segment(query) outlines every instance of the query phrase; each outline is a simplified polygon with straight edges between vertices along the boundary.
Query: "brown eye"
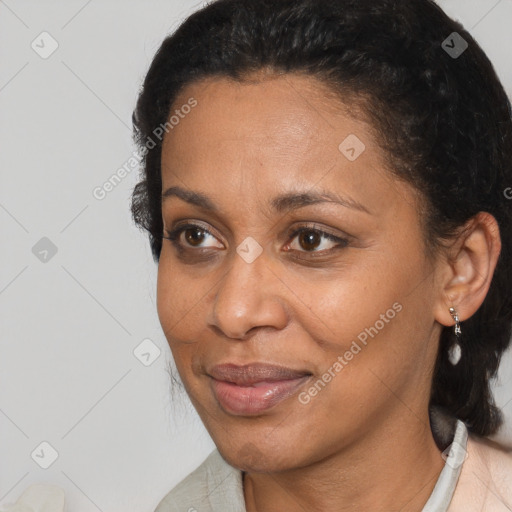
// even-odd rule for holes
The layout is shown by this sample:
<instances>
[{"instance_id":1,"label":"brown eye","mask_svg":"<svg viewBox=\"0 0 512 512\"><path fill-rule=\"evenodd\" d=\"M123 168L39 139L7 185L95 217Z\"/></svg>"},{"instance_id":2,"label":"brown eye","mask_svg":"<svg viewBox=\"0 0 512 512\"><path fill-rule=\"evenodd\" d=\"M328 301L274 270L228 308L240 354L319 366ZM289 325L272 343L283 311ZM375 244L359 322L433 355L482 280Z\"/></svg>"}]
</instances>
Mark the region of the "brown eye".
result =
<instances>
[{"instance_id":1,"label":"brown eye","mask_svg":"<svg viewBox=\"0 0 512 512\"><path fill-rule=\"evenodd\" d=\"M305 227L303 228L299 228L290 235L292 242L288 245L286 250L291 250L296 252L320 254L321 253L326 254L331 251L338 248L341 249L348 246L348 239L338 237L316 228Z\"/></svg>"},{"instance_id":2,"label":"brown eye","mask_svg":"<svg viewBox=\"0 0 512 512\"><path fill-rule=\"evenodd\" d=\"M181 247L185 249L189 248L190 249L196 248L201 249L209 249L213 248L218 249L222 249L226 247L207 229L200 225L192 224L187 224L170 231L164 231L168 235L162 237L169 240L177 247Z\"/></svg>"},{"instance_id":3,"label":"brown eye","mask_svg":"<svg viewBox=\"0 0 512 512\"><path fill-rule=\"evenodd\" d=\"M189 228L183 231L185 239L188 244L192 246L198 246L204 241L206 233L205 231L199 228Z\"/></svg>"},{"instance_id":4,"label":"brown eye","mask_svg":"<svg viewBox=\"0 0 512 512\"><path fill-rule=\"evenodd\" d=\"M301 232L298 239L300 245L304 250L309 251L316 249L320 245L322 238L321 234L315 231L311 230Z\"/></svg>"}]
</instances>

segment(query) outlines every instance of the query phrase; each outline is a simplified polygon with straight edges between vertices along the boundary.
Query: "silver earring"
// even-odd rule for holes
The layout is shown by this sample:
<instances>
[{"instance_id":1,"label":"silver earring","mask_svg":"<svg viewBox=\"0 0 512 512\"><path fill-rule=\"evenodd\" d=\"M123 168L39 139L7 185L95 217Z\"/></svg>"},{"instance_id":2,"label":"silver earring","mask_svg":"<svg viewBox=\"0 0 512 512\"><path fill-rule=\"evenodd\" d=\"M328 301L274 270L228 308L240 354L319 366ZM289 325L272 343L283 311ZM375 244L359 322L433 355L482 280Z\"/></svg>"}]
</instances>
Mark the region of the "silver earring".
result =
<instances>
[{"instance_id":1,"label":"silver earring","mask_svg":"<svg viewBox=\"0 0 512 512\"><path fill-rule=\"evenodd\" d=\"M455 322L454 332L457 340L455 342L448 350L448 358L450 362L453 366L457 365L460 360L462 351L459 342L461 334L460 322L458 315L456 311L453 307L450 307L449 310Z\"/></svg>"}]
</instances>

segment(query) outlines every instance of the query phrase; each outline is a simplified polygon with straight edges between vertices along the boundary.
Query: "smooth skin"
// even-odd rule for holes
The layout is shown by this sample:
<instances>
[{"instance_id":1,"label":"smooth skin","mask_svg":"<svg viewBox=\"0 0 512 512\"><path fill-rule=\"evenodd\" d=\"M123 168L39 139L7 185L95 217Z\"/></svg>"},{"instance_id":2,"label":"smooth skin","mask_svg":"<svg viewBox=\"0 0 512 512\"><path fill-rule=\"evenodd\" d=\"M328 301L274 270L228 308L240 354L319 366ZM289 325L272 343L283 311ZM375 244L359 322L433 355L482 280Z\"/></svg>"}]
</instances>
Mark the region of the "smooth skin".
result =
<instances>
[{"instance_id":1,"label":"smooth skin","mask_svg":"<svg viewBox=\"0 0 512 512\"><path fill-rule=\"evenodd\" d=\"M242 471L247 512L318 511L419 512L431 493L445 462L432 437L428 414L429 393L441 329L454 323L448 307L455 306L462 322L476 311L485 298L500 250L499 230L493 216L481 212L456 239L434 257L428 254L419 212L420 198L412 186L397 179L386 168L384 156L373 135L372 127L350 115L341 100L314 78L297 74L274 75L261 73L242 83L216 77L189 84L175 101L175 109L195 97L198 105L165 136L162 155L162 193L175 186L207 197L210 204L201 206L182 193L167 193L161 204L165 236L187 223L196 224L163 241L158 274L158 315L186 390L224 459ZM207 370L217 363L265 362L309 371L313 376L297 393L257 416L234 415L223 409L215 398ZM397 302L403 307L307 405L298 401L298 393L309 389L350 347L360 333L374 325ZM323 201L306 205L287 200L278 211L271 206L276 196L311 192L336 194L343 202ZM367 147L355 161L348 160L338 147L349 134L355 134ZM264 252L249 264L235 250L249 236L259 243ZM292 235L300 227L305 233Z\"/></svg>"}]
</instances>

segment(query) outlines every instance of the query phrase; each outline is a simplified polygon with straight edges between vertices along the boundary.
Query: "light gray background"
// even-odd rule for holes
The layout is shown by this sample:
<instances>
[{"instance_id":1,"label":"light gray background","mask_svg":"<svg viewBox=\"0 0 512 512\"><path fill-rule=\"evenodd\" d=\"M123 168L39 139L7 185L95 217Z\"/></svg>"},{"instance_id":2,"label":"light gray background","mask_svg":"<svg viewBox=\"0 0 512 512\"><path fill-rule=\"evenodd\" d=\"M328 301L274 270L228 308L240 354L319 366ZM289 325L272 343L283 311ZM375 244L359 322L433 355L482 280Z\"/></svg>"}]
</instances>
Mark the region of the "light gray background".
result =
<instances>
[{"instance_id":1,"label":"light gray background","mask_svg":"<svg viewBox=\"0 0 512 512\"><path fill-rule=\"evenodd\" d=\"M151 512L166 492L201 462L214 446L189 404L171 405L167 370L170 353L155 312L155 268L146 237L133 226L129 212L129 197L137 178L135 169L101 201L92 193L132 157L131 114L143 76L163 37L201 3L173 0L66 0L0 0L0 173L0 224L1 228L0 295L1 318L0 357L0 504L12 503L31 483L51 483L65 488L68 509L77 512L96 511ZM488 53L508 91L512 91L512 68L510 56L512 45L512 0L446 0L439 3L451 15L462 21ZM503 363L495 391L498 403L503 405L508 423L497 438L512 446L512 359L509 354ZM145 366L132 352L146 338L162 351L150 366ZM57 247L57 253L43 262L31 250L45 236ZM51 48L51 41L40 33L47 30L60 46L45 60L30 47L34 39L40 52ZM49 442L59 456L47 470L37 465L49 461L51 450L40 443Z\"/></svg>"}]
</instances>

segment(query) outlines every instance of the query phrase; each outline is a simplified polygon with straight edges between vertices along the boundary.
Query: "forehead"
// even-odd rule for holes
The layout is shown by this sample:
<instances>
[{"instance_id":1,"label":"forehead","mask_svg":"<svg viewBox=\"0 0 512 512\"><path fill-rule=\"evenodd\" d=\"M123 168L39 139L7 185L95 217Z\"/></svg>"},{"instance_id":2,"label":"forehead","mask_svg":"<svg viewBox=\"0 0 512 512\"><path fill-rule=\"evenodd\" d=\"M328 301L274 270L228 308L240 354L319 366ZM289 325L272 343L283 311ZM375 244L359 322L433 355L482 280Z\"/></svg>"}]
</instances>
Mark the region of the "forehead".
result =
<instances>
[{"instance_id":1,"label":"forehead","mask_svg":"<svg viewBox=\"0 0 512 512\"><path fill-rule=\"evenodd\" d=\"M393 200L409 196L411 191L395 180L386 168L384 156L373 135L373 127L359 116L353 117L358 105L352 104L354 95L336 93L316 78L289 74L267 78L255 77L241 83L225 78L211 78L187 85L175 101L170 113L180 114L180 108L193 100L197 105L181 113L179 123L165 135L162 153L162 180L164 189L176 185L209 191L215 196L237 195L247 201L252 198L271 197L277 190L284 191L300 188L310 188L318 184L323 188L341 192L359 202L370 204L372 209L381 207Z\"/></svg>"},{"instance_id":2,"label":"forehead","mask_svg":"<svg viewBox=\"0 0 512 512\"><path fill-rule=\"evenodd\" d=\"M210 77L188 85L175 100L170 113L176 112L192 98L196 99L197 105L189 117L196 120L199 116L210 125L205 129L214 126L216 139L223 136L268 139L277 143L283 142L282 137L292 137L291 142L298 137L317 137L320 141L325 140L325 129L333 131L332 117L338 115L344 118L350 118L352 124L356 123L355 115L354 94L343 93L344 102L339 94L318 79L302 74L265 75L261 73L248 76L242 81L237 81L224 77ZM179 130L175 129L175 134L179 138Z\"/></svg>"}]
</instances>

